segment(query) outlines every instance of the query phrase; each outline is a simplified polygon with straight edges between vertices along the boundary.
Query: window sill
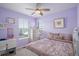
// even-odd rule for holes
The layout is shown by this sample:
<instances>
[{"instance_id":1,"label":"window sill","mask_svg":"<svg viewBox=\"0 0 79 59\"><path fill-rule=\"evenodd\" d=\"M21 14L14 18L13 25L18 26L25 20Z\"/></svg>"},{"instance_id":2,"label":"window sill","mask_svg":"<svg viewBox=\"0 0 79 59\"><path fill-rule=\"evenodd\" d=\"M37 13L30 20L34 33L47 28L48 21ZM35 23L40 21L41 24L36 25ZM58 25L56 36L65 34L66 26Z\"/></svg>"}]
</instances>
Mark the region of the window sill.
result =
<instances>
[{"instance_id":1,"label":"window sill","mask_svg":"<svg viewBox=\"0 0 79 59\"><path fill-rule=\"evenodd\" d=\"M25 40L29 38L30 37L25 37L21 38L20 36L19 40Z\"/></svg>"}]
</instances>

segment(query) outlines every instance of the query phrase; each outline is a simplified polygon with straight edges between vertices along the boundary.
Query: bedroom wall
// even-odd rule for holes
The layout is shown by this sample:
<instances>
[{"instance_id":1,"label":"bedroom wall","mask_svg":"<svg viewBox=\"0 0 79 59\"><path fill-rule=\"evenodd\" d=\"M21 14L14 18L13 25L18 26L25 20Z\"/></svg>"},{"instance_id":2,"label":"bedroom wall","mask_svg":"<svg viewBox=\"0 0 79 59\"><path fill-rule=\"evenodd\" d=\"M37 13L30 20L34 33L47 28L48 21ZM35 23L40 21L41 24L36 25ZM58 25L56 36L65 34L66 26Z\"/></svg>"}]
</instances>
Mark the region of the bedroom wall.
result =
<instances>
[{"instance_id":1,"label":"bedroom wall","mask_svg":"<svg viewBox=\"0 0 79 59\"><path fill-rule=\"evenodd\" d=\"M28 21L29 21L30 25L30 26L34 26L35 22L34 24L34 18L23 14L21 14L17 12L12 11L4 8L0 7L0 23L1 23L5 24L6 22L6 18L8 17L15 18L16 19L16 23L12 25L10 25L13 29L14 27L14 36L15 36L17 41L17 45L18 47L26 45L28 43L27 39L21 40L19 40L19 36L18 33L19 33L18 29L19 31L18 26L18 20L20 19L24 19ZM6 38L7 34L7 28L5 26L5 28L1 30L0 28L0 38Z\"/></svg>"},{"instance_id":2,"label":"bedroom wall","mask_svg":"<svg viewBox=\"0 0 79 59\"><path fill-rule=\"evenodd\" d=\"M46 32L59 33L63 33L72 34L74 27L78 26L77 25L77 7L73 7L75 8L71 8L67 10L61 12L55 13L50 15L44 16L38 19L39 21L39 27L43 29L41 30L44 30ZM59 18L62 17L64 18L65 27L61 29L58 29L54 28L53 24L53 20L56 18Z\"/></svg>"},{"instance_id":3,"label":"bedroom wall","mask_svg":"<svg viewBox=\"0 0 79 59\"><path fill-rule=\"evenodd\" d=\"M77 25L79 28L79 4L77 7Z\"/></svg>"}]
</instances>

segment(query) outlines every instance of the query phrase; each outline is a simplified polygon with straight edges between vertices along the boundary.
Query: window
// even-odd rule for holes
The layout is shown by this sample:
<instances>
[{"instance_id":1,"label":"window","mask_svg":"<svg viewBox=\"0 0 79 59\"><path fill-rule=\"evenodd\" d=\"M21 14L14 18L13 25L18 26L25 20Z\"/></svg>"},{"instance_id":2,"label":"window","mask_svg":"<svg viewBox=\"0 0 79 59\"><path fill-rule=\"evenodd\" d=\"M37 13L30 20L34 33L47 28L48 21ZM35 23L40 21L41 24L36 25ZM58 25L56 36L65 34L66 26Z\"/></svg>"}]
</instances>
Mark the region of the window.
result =
<instances>
[{"instance_id":1,"label":"window","mask_svg":"<svg viewBox=\"0 0 79 59\"><path fill-rule=\"evenodd\" d=\"M28 25L28 21L25 19L19 19L19 37L22 38L28 38L29 36L29 35L28 28L29 30Z\"/></svg>"}]
</instances>

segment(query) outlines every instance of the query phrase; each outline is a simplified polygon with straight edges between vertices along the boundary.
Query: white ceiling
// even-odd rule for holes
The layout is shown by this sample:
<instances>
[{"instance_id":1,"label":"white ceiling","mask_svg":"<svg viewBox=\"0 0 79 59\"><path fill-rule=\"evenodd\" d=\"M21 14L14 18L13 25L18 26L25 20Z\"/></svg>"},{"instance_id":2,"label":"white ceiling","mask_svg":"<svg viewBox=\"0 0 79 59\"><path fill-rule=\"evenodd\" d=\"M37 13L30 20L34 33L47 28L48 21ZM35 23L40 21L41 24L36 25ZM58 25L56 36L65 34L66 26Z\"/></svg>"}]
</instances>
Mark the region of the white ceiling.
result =
<instances>
[{"instance_id":1,"label":"white ceiling","mask_svg":"<svg viewBox=\"0 0 79 59\"><path fill-rule=\"evenodd\" d=\"M24 9L27 8L36 8L36 5L38 4L34 3L0 3L0 7L3 7L17 12L22 13L26 15L33 16L31 15L33 11ZM53 13L60 12L67 9L77 6L77 3L39 3L38 7L43 8L49 8L51 10L47 12L44 12L44 16L45 15ZM37 15L34 15L34 17L37 17Z\"/></svg>"}]
</instances>

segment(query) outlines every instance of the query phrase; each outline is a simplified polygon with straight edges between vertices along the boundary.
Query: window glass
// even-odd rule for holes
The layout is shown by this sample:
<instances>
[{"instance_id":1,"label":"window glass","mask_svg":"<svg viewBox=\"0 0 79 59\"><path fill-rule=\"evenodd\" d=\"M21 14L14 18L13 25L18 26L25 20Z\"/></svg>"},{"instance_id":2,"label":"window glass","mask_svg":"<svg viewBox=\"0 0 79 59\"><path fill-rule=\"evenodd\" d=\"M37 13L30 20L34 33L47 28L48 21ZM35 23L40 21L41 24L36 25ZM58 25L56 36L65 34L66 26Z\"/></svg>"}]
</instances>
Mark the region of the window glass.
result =
<instances>
[{"instance_id":1,"label":"window glass","mask_svg":"<svg viewBox=\"0 0 79 59\"><path fill-rule=\"evenodd\" d=\"M29 36L28 32L29 34L28 29L28 21L25 19L19 19L19 34L20 38L26 38L24 37L28 38Z\"/></svg>"}]
</instances>

